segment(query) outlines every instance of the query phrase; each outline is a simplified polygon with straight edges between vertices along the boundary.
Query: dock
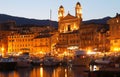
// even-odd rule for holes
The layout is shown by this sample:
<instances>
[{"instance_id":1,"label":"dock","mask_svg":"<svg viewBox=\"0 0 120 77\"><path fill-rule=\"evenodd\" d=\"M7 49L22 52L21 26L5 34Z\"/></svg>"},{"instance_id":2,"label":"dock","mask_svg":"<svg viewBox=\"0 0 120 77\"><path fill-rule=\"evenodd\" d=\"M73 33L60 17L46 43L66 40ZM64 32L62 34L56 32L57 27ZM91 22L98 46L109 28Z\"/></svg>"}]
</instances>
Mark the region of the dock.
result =
<instances>
[{"instance_id":1,"label":"dock","mask_svg":"<svg viewBox=\"0 0 120 77\"><path fill-rule=\"evenodd\" d=\"M88 73L88 77L120 77L120 68L116 68L111 67L107 68L104 68L97 71L92 71L88 70L84 71Z\"/></svg>"}]
</instances>

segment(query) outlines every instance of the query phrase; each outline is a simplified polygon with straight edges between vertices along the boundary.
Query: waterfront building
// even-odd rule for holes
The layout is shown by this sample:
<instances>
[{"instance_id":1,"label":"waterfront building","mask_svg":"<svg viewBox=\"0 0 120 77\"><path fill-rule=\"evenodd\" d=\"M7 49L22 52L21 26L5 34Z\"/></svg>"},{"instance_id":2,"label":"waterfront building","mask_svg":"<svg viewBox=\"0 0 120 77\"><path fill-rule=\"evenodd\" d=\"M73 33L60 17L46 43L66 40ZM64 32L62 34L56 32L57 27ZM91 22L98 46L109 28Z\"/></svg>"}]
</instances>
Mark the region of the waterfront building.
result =
<instances>
[{"instance_id":1,"label":"waterfront building","mask_svg":"<svg viewBox=\"0 0 120 77\"><path fill-rule=\"evenodd\" d=\"M108 22L108 24L89 23L86 23L82 21L82 8L80 3L78 1L75 7L75 16L71 15L68 11L68 14L67 15L63 14L65 13L65 10L63 6L61 5L58 10L58 30L54 30L56 29L50 25L51 26L42 26L32 25L16 26L15 22L10 21L6 23L2 24L0 24L0 45L1 49L4 48L5 48L4 52L5 51L9 53L16 52L24 52L26 51L32 53L50 53L48 52L57 53L69 53L73 51L71 50L79 49L87 51L98 51L102 52L113 51L120 51L120 47L119 49L120 44L119 43L120 39L119 34L119 30L118 30L120 25L119 20L120 22L120 15L118 14L117 13L116 17L111 18ZM3 26L6 25L5 27Z\"/></svg>"},{"instance_id":2,"label":"waterfront building","mask_svg":"<svg viewBox=\"0 0 120 77\"><path fill-rule=\"evenodd\" d=\"M114 17L109 20L108 19L108 23L110 27L110 43L111 47L110 45L110 51L116 51L114 52L120 51L120 14L117 13L115 17Z\"/></svg>"},{"instance_id":3,"label":"waterfront building","mask_svg":"<svg viewBox=\"0 0 120 77\"><path fill-rule=\"evenodd\" d=\"M109 51L109 40L108 36L109 30L109 26L106 24L89 23L86 23L82 22L82 8L80 3L79 2L76 4L75 11L75 16L74 16L69 13L65 16L64 14L65 12L64 7L62 5L59 7L58 14L58 33L59 31L58 41L56 45L56 47L59 53L60 52L64 52L68 51L69 52L70 50L79 49L87 51L99 51L104 52L104 50L107 51ZM104 30L104 32L100 32L103 30Z\"/></svg>"},{"instance_id":4,"label":"waterfront building","mask_svg":"<svg viewBox=\"0 0 120 77\"><path fill-rule=\"evenodd\" d=\"M8 53L17 52L17 53L20 52L28 52L32 53L33 51L33 38L36 36L32 33L12 33L12 34L8 36Z\"/></svg>"},{"instance_id":5,"label":"waterfront building","mask_svg":"<svg viewBox=\"0 0 120 77\"><path fill-rule=\"evenodd\" d=\"M36 36L33 40L33 51L39 54L41 54L50 53L51 51L51 45L52 41L51 43L52 35L50 34L41 33L40 35Z\"/></svg>"},{"instance_id":6,"label":"waterfront building","mask_svg":"<svg viewBox=\"0 0 120 77\"><path fill-rule=\"evenodd\" d=\"M108 39L109 41L107 34L108 29L109 31L109 26L106 24L101 24L91 23L85 24L85 23L81 25L80 30L80 49L88 51L101 51L102 52L106 49L107 52L109 50L108 46L109 48L109 43Z\"/></svg>"},{"instance_id":7,"label":"waterfront building","mask_svg":"<svg viewBox=\"0 0 120 77\"><path fill-rule=\"evenodd\" d=\"M16 32L15 29L16 25L15 21L7 21L5 22L1 22L0 25L0 53L3 57L4 56L7 54L8 46L7 36L9 36L12 32Z\"/></svg>"},{"instance_id":8,"label":"waterfront building","mask_svg":"<svg viewBox=\"0 0 120 77\"><path fill-rule=\"evenodd\" d=\"M65 11L63 6L62 5L59 7L58 14L58 30L59 34L58 39L58 44L57 42L56 46L58 52L63 52L67 51L71 48L73 47L77 47L78 49L79 45L79 38L80 40L79 31L82 20L82 8L80 3L78 1L75 8L75 16L71 15L68 11L68 14L66 16L64 15Z\"/></svg>"}]
</instances>

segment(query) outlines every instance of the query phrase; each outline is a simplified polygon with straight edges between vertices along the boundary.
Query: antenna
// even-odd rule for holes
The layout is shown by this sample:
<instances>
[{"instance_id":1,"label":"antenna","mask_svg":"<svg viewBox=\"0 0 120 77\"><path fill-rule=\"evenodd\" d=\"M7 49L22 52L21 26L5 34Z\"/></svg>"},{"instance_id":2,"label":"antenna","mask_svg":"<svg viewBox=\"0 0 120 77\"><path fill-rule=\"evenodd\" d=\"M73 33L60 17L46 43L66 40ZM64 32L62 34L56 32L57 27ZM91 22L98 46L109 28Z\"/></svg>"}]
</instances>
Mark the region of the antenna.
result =
<instances>
[{"instance_id":1,"label":"antenna","mask_svg":"<svg viewBox=\"0 0 120 77\"><path fill-rule=\"evenodd\" d=\"M52 14L52 10L50 8L50 25L51 27L51 22ZM50 54L51 52L51 40L52 42L51 33L50 35ZM50 31L51 31L51 30L50 29Z\"/></svg>"},{"instance_id":2,"label":"antenna","mask_svg":"<svg viewBox=\"0 0 120 77\"><path fill-rule=\"evenodd\" d=\"M50 8L50 21L52 18L52 10Z\"/></svg>"},{"instance_id":3,"label":"antenna","mask_svg":"<svg viewBox=\"0 0 120 77\"><path fill-rule=\"evenodd\" d=\"M50 8L50 27L52 24L51 25L52 14L52 10Z\"/></svg>"}]
</instances>

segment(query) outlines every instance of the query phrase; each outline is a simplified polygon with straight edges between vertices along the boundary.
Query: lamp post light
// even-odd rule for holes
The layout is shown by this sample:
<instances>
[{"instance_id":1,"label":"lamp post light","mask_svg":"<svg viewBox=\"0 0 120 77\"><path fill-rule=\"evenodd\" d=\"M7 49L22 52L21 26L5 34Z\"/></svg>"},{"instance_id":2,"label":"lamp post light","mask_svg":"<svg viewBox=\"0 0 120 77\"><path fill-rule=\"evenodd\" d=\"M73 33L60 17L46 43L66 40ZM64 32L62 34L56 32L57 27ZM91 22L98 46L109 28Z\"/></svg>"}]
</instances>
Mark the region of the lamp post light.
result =
<instances>
[{"instance_id":1,"label":"lamp post light","mask_svg":"<svg viewBox=\"0 0 120 77\"><path fill-rule=\"evenodd\" d=\"M4 49L5 50L3 46L1 49L2 53L2 57L6 56L5 55Z\"/></svg>"}]
</instances>

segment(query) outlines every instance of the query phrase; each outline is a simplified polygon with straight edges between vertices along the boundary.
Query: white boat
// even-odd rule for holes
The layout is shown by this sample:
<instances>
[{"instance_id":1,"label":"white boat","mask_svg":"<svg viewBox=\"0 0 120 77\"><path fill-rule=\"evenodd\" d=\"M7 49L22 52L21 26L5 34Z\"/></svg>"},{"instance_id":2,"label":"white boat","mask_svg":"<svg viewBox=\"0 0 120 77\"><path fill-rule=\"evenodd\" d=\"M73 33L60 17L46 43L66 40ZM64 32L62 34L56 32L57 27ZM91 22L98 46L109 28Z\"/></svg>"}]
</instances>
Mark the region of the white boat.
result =
<instances>
[{"instance_id":1,"label":"white boat","mask_svg":"<svg viewBox=\"0 0 120 77\"><path fill-rule=\"evenodd\" d=\"M100 64L109 64L110 62L110 60L105 60L107 59L103 60L105 59L97 59L96 58L95 63Z\"/></svg>"}]
</instances>

